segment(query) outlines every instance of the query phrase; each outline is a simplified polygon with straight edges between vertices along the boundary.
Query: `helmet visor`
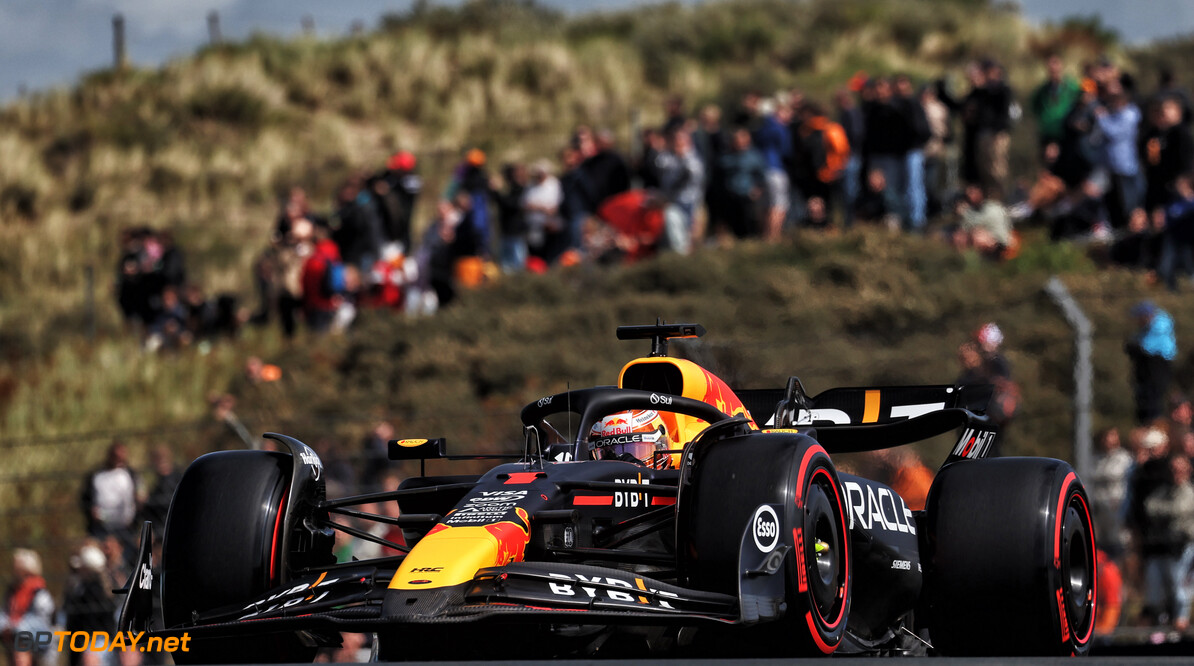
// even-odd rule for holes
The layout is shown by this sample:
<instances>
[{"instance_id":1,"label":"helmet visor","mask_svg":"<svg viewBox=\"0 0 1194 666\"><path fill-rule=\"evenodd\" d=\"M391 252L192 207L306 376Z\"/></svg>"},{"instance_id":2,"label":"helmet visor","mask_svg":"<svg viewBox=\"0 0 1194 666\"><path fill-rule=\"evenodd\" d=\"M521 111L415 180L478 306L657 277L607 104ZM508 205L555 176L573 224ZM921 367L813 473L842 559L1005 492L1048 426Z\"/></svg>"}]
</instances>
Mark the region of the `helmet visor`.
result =
<instances>
[{"instance_id":1,"label":"helmet visor","mask_svg":"<svg viewBox=\"0 0 1194 666\"><path fill-rule=\"evenodd\" d=\"M627 460L631 458L647 464L651 463L656 450L666 449L666 432L662 427L653 431L647 432L632 432L600 437L592 440L598 459Z\"/></svg>"}]
</instances>

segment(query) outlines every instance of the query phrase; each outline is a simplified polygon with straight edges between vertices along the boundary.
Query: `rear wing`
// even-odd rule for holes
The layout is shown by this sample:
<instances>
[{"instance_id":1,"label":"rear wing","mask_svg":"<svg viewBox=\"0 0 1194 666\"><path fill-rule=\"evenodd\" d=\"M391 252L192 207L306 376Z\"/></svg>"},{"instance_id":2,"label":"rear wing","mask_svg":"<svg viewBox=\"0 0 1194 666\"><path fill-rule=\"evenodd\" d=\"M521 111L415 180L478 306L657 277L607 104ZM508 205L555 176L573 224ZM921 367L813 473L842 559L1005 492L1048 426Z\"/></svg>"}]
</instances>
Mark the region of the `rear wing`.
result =
<instances>
[{"instance_id":1,"label":"rear wing","mask_svg":"<svg viewBox=\"0 0 1194 666\"><path fill-rule=\"evenodd\" d=\"M748 389L735 391L754 419L764 429L812 425L817 440L831 453L848 453L878 450L920 441L958 429L959 438L946 461L982 458L988 454L998 437L998 428L983 415L993 390L991 385L933 385L872 388L860 387L830 389L815 396L806 396L798 378L791 377L786 389Z\"/></svg>"}]
</instances>

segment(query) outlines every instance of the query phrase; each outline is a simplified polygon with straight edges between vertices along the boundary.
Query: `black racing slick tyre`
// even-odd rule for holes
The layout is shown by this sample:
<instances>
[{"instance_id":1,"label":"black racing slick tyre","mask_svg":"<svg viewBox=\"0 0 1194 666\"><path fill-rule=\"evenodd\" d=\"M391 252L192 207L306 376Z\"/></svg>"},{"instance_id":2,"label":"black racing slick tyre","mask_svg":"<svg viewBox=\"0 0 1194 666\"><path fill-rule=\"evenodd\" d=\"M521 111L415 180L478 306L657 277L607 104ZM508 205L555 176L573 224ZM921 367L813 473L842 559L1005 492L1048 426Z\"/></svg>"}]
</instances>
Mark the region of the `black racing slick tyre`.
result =
<instances>
[{"instance_id":1,"label":"black racing slick tyre","mask_svg":"<svg viewBox=\"0 0 1194 666\"><path fill-rule=\"evenodd\" d=\"M709 443L693 450L693 468L682 484L677 516L678 551L682 580L690 587L732 594L738 593L740 540L761 504L777 504L786 507L779 519L779 542L790 548L785 558L786 611L778 620L765 622L742 633L734 644L756 646L765 652L792 655L831 654L843 643L851 599L849 540L845 507L836 470L824 449L811 438L786 434L752 435Z\"/></svg>"},{"instance_id":2,"label":"black racing slick tyre","mask_svg":"<svg viewBox=\"0 0 1194 666\"><path fill-rule=\"evenodd\" d=\"M1067 462L1036 458L1001 458L988 460L960 461L941 469L934 481L927 499L924 553L927 621L931 642L937 651L950 655L1080 655L1089 652L1093 635L1097 589L1096 548L1087 496L1081 482Z\"/></svg>"},{"instance_id":3,"label":"black racing slick tyre","mask_svg":"<svg viewBox=\"0 0 1194 666\"><path fill-rule=\"evenodd\" d=\"M212 453L199 458L187 468L175 493L166 522L162 551L162 611L166 628L191 624L193 615L228 605L249 603L256 596L282 583L283 567L281 547L283 522L292 464L290 455L261 451L232 451ZM181 664L204 663L310 662L317 648L304 646L295 633L260 635L249 638L193 638L188 652L173 652L174 661Z\"/></svg>"}]
</instances>

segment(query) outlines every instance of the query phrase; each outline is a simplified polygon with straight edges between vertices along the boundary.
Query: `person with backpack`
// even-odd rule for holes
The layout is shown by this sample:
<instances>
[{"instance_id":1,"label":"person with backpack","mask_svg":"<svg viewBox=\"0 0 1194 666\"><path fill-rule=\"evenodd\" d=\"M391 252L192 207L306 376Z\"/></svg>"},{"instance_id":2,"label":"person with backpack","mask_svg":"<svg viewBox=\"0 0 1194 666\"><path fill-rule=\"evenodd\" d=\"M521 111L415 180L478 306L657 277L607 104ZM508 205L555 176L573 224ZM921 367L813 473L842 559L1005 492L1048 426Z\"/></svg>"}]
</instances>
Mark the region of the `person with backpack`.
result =
<instances>
[{"instance_id":1,"label":"person with backpack","mask_svg":"<svg viewBox=\"0 0 1194 666\"><path fill-rule=\"evenodd\" d=\"M302 287L302 307L306 324L313 332L320 333L329 331L348 290L347 272L338 247L321 228L316 227L314 249L303 265L300 280Z\"/></svg>"},{"instance_id":2,"label":"person with backpack","mask_svg":"<svg viewBox=\"0 0 1194 666\"><path fill-rule=\"evenodd\" d=\"M812 200L819 199L827 221L832 219L834 204L844 198L843 182L851 152L850 144L843 126L827 117L823 106L814 101L806 101L801 110L801 121L797 134L800 147L798 154L804 158L806 165L799 171L805 176L798 185L808 199L810 208L818 208Z\"/></svg>"}]
</instances>

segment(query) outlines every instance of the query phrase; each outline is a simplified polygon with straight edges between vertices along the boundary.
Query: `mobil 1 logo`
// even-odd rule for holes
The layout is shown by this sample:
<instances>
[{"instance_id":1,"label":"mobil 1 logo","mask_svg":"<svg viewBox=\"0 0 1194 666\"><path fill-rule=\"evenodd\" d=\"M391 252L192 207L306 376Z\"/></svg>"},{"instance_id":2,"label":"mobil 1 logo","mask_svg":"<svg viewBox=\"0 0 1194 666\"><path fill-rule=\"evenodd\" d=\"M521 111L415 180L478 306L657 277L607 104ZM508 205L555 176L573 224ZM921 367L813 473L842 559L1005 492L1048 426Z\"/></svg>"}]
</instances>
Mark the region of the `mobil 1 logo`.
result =
<instances>
[{"instance_id":1,"label":"mobil 1 logo","mask_svg":"<svg viewBox=\"0 0 1194 666\"><path fill-rule=\"evenodd\" d=\"M779 520L775 509L770 505L763 504L759 506L754 513L750 527L756 547L763 553L768 553L774 550L778 544L780 528Z\"/></svg>"}]
</instances>

